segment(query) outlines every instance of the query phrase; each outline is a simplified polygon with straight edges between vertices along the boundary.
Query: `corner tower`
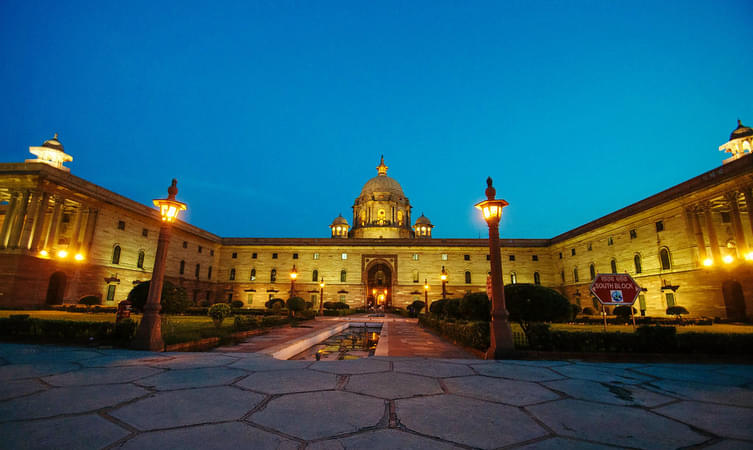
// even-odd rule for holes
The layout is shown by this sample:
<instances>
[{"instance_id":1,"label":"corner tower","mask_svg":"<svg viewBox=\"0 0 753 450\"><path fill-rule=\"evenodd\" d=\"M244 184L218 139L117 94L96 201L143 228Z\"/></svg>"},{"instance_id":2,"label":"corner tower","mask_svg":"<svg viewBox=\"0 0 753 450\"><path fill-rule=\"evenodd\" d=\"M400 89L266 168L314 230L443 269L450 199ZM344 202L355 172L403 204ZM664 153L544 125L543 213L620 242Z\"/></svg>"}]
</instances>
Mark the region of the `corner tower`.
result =
<instances>
[{"instance_id":1,"label":"corner tower","mask_svg":"<svg viewBox=\"0 0 753 450\"><path fill-rule=\"evenodd\" d=\"M353 206L353 226L351 230L352 238L410 238L412 235L410 214L411 206L400 185L397 181L387 175L388 166L385 165L383 155L377 168L377 175L366 182L360 194L356 199Z\"/></svg>"},{"instance_id":2,"label":"corner tower","mask_svg":"<svg viewBox=\"0 0 753 450\"><path fill-rule=\"evenodd\" d=\"M753 153L753 129L743 125L738 118L738 127L731 133L729 141L719 147L720 150L731 154L731 157L724 160L725 164L740 158L746 155Z\"/></svg>"}]
</instances>

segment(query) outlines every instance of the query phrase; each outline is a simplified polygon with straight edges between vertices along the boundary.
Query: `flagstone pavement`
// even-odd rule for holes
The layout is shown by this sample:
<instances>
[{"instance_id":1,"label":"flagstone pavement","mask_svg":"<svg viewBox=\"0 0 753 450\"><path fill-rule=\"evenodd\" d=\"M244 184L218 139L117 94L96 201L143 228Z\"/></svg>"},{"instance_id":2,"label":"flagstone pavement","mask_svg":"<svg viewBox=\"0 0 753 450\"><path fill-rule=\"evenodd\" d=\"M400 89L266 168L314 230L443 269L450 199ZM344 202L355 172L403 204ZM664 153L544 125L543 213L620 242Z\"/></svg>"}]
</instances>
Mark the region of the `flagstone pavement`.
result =
<instances>
[{"instance_id":1,"label":"flagstone pavement","mask_svg":"<svg viewBox=\"0 0 753 450\"><path fill-rule=\"evenodd\" d=\"M121 448L135 449L212 448L295 449L404 449L491 448L559 449L634 448L693 448L726 449L753 448L753 365L602 363L574 361L490 361L466 359L379 357L336 362L281 361L256 353L163 353L4 343L0 345L0 448L16 449Z\"/></svg>"}]
</instances>

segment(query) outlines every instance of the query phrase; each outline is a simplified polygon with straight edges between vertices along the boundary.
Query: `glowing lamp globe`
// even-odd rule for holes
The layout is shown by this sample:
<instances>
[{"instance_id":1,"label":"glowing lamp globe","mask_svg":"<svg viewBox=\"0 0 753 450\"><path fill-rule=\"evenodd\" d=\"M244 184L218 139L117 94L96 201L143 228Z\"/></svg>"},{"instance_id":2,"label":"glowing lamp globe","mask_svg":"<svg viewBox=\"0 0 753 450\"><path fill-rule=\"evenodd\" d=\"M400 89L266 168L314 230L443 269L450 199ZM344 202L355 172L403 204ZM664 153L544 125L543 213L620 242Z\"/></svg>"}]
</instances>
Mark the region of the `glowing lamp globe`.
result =
<instances>
[{"instance_id":1,"label":"glowing lamp globe","mask_svg":"<svg viewBox=\"0 0 753 450\"><path fill-rule=\"evenodd\" d=\"M178 191L177 186L177 180L173 178L171 186L168 189L168 198L164 199L157 199L153 200L153 204L159 208L162 219L163 222L170 223L174 222L177 217L179 212L187 209L185 204L174 199Z\"/></svg>"},{"instance_id":2,"label":"glowing lamp globe","mask_svg":"<svg viewBox=\"0 0 753 450\"><path fill-rule=\"evenodd\" d=\"M297 271L295 265L294 265L290 273L290 277L293 281L294 280L297 278Z\"/></svg>"},{"instance_id":3,"label":"glowing lamp globe","mask_svg":"<svg viewBox=\"0 0 753 450\"><path fill-rule=\"evenodd\" d=\"M443 266L440 276L441 281L446 281L447 279L447 273L444 267Z\"/></svg>"},{"instance_id":4,"label":"glowing lamp globe","mask_svg":"<svg viewBox=\"0 0 753 450\"><path fill-rule=\"evenodd\" d=\"M320 288L324 288L325 287L325 283L323 279L324 278L322 278L319 285L320 285Z\"/></svg>"},{"instance_id":5,"label":"glowing lamp globe","mask_svg":"<svg viewBox=\"0 0 753 450\"><path fill-rule=\"evenodd\" d=\"M484 218L488 225L496 225L500 223L503 208L509 205L509 203L502 199L495 199L496 191L492 186L492 180L490 176L487 180L488 187L485 192L487 196L487 200L482 201L476 204L475 207L481 210Z\"/></svg>"},{"instance_id":6,"label":"glowing lamp globe","mask_svg":"<svg viewBox=\"0 0 753 450\"><path fill-rule=\"evenodd\" d=\"M428 281L426 280L425 279L424 289L427 290L429 289Z\"/></svg>"}]
</instances>

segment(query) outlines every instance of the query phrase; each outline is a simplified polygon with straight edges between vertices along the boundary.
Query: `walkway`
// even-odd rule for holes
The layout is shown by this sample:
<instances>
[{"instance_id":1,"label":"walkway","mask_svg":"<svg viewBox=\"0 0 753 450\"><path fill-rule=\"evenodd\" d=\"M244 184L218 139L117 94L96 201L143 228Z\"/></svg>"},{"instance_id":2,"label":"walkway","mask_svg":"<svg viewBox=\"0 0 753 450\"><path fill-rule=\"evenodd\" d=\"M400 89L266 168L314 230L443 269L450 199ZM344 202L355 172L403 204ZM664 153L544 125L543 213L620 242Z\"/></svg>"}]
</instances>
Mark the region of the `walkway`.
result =
<instances>
[{"instance_id":1,"label":"walkway","mask_svg":"<svg viewBox=\"0 0 753 450\"><path fill-rule=\"evenodd\" d=\"M660 449L693 446L716 449L753 448L753 365L700 365L589 363L574 361L502 361L377 357L335 362L283 361L248 353L155 353L121 350L10 344L0 344L0 448L115 448L138 449L190 448L321 449L430 449L510 447L532 449L603 448L607 446Z\"/></svg>"}]
</instances>

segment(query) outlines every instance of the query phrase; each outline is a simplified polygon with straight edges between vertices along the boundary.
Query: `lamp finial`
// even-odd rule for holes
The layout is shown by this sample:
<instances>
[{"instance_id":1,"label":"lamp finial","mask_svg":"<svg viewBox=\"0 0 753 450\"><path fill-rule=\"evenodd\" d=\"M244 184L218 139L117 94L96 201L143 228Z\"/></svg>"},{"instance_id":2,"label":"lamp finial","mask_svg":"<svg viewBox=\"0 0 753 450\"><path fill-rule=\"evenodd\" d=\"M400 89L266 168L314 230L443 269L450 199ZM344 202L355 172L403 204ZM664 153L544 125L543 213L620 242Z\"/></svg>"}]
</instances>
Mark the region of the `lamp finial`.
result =
<instances>
[{"instance_id":1,"label":"lamp finial","mask_svg":"<svg viewBox=\"0 0 753 450\"><path fill-rule=\"evenodd\" d=\"M492 185L492 178L488 177L486 181L487 181L487 188L485 192L486 196L487 196L488 200L495 200L496 190Z\"/></svg>"},{"instance_id":2,"label":"lamp finial","mask_svg":"<svg viewBox=\"0 0 753 450\"><path fill-rule=\"evenodd\" d=\"M174 200L176 196L178 191L177 186L177 179L172 179L172 181L171 185L168 189L168 198L172 200Z\"/></svg>"}]
</instances>

